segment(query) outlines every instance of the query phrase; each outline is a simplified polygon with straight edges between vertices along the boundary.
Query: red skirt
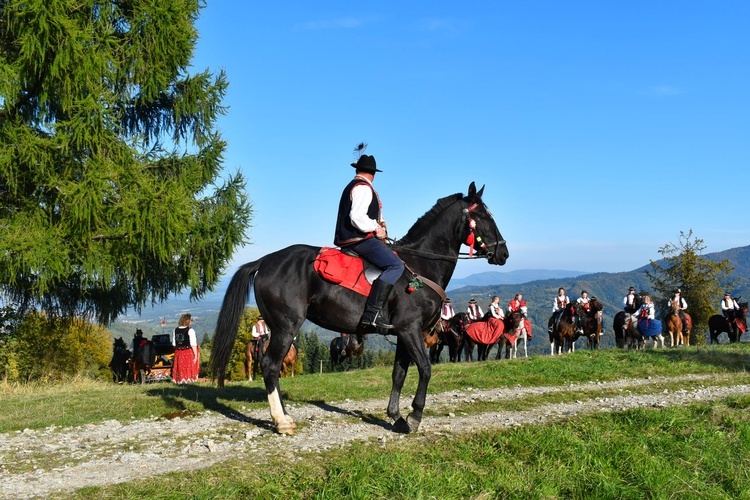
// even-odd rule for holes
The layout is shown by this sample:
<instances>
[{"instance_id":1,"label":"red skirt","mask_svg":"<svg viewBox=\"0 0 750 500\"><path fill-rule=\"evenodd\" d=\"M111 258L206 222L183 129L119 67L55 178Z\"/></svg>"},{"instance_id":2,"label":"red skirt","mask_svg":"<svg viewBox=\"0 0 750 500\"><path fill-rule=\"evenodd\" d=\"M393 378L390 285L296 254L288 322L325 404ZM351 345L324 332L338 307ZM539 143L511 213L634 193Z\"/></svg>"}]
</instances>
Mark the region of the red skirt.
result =
<instances>
[{"instance_id":1,"label":"red skirt","mask_svg":"<svg viewBox=\"0 0 750 500\"><path fill-rule=\"evenodd\" d=\"M178 384L197 382L200 366L200 353L199 348L196 348L198 353L198 360L194 359L192 347L185 349L177 349L175 352L172 374L173 381Z\"/></svg>"}]
</instances>

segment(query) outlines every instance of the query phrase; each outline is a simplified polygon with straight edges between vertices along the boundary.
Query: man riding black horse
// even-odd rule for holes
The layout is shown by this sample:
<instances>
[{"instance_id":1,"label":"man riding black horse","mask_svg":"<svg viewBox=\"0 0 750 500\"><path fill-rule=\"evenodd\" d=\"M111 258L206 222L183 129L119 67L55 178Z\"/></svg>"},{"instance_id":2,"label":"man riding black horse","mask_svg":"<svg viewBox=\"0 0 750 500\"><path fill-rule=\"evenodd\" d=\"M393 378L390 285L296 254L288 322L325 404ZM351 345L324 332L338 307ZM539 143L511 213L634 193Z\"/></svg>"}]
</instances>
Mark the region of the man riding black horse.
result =
<instances>
[{"instance_id":1,"label":"man riding black horse","mask_svg":"<svg viewBox=\"0 0 750 500\"><path fill-rule=\"evenodd\" d=\"M350 165L356 169L355 177L345 187L340 200L335 232L334 244L345 250L353 251L382 271L381 275L374 281L359 323L359 328L364 332L377 332L378 328L388 330L394 326L386 322L384 310L394 285L404 272L404 263L383 243L387 236L386 225L381 212L382 205L378 195L372 185L376 172L381 172L376 166L375 156L361 154L367 146L361 142L355 150L360 155L356 163Z\"/></svg>"}]
</instances>

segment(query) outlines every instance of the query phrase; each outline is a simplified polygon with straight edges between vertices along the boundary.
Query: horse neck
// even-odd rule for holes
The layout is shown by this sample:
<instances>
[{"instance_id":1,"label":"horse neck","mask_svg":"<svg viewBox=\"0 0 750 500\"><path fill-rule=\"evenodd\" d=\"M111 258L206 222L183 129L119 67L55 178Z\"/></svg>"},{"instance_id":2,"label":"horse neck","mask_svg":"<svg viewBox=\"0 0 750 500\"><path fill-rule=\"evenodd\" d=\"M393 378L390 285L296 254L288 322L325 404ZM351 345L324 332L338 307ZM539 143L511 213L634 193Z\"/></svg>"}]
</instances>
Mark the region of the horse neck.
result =
<instances>
[{"instance_id":1,"label":"horse neck","mask_svg":"<svg viewBox=\"0 0 750 500\"><path fill-rule=\"evenodd\" d=\"M459 194L441 200L426 214L419 219L409 230L405 236L394 245L394 249L411 270L434 281L442 288L446 287L455 269L462 241L460 241L463 203Z\"/></svg>"}]
</instances>

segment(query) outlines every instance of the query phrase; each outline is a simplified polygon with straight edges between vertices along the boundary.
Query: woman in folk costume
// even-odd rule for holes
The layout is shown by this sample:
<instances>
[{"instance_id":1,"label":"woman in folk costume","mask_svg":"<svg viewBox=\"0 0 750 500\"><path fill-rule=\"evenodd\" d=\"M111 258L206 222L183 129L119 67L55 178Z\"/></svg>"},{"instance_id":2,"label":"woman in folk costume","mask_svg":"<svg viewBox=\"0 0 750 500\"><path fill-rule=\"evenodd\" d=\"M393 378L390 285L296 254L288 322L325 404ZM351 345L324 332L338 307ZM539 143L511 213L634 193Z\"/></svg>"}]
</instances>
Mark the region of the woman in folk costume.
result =
<instances>
[{"instance_id":1,"label":"woman in folk costume","mask_svg":"<svg viewBox=\"0 0 750 500\"><path fill-rule=\"evenodd\" d=\"M591 309L590 299L586 290L582 290L580 295L576 302L581 308L584 312L584 315L588 313ZM576 316L577 325L577 329L583 332L583 327L582 320L581 316Z\"/></svg>"},{"instance_id":2,"label":"woman in folk costume","mask_svg":"<svg viewBox=\"0 0 750 500\"><path fill-rule=\"evenodd\" d=\"M553 304L552 316L550 318L548 322L548 332L551 334L558 322L560 317L566 306L570 303L570 299L565 293L564 288L560 287L558 290L558 294L555 298Z\"/></svg>"},{"instance_id":3,"label":"woman in folk costume","mask_svg":"<svg viewBox=\"0 0 750 500\"><path fill-rule=\"evenodd\" d=\"M345 250L351 250L382 271L381 275L374 281L365 305L365 309L360 319L359 326L363 331L375 332L379 329L392 329L393 325L386 322L384 310L394 285L404 272L404 263L386 245L384 241L387 237L386 225L381 212L382 205L378 195L373 186L375 174L382 171L377 169L374 156L362 154L368 145L361 143L355 149L355 154L359 154L357 162L350 165L356 169L355 176L344 189L340 200L335 231L334 244Z\"/></svg>"},{"instance_id":4,"label":"woman in folk costume","mask_svg":"<svg viewBox=\"0 0 750 500\"><path fill-rule=\"evenodd\" d=\"M507 308L510 313L518 311L522 313L523 317L526 318L527 316L527 302L523 300L523 297L521 293L516 293L513 299L509 303Z\"/></svg>"},{"instance_id":5,"label":"woman in folk costume","mask_svg":"<svg viewBox=\"0 0 750 500\"><path fill-rule=\"evenodd\" d=\"M474 298L469 299L469 305L467 309L467 313L471 321L478 321L482 319L484 314L480 306L479 306Z\"/></svg>"},{"instance_id":6,"label":"woman in folk costume","mask_svg":"<svg viewBox=\"0 0 750 500\"><path fill-rule=\"evenodd\" d=\"M649 295L645 295L643 298L644 301L638 314L638 329L643 336L650 337L661 334L662 330L662 324L660 320L655 319L655 307Z\"/></svg>"},{"instance_id":7,"label":"woman in folk costume","mask_svg":"<svg viewBox=\"0 0 750 500\"><path fill-rule=\"evenodd\" d=\"M196 332L191 328L192 320L191 314L187 313L182 315L177 326L171 336L172 343L175 347L175 354L172 372L173 381L178 384L193 382L197 382L200 368L200 358Z\"/></svg>"},{"instance_id":8,"label":"woman in folk costume","mask_svg":"<svg viewBox=\"0 0 750 500\"><path fill-rule=\"evenodd\" d=\"M491 317L498 319L504 319L505 315L502 307L500 304L500 300L499 296L492 296L492 302L488 305L489 312Z\"/></svg>"}]
</instances>

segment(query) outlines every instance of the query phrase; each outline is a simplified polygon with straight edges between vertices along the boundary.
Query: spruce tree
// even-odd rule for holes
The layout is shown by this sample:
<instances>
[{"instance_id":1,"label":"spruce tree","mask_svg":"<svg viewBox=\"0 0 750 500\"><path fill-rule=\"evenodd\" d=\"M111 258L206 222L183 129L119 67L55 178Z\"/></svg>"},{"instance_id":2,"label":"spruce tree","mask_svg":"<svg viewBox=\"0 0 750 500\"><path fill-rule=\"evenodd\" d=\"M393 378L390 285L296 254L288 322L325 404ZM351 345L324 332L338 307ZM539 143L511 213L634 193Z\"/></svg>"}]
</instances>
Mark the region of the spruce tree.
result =
<instances>
[{"instance_id":1,"label":"spruce tree","mask_svg":"<svg viewBox=\"0 0 750 500\"><path fill-rule=\"evenodd\" d=\"M197 36L195 22L204 3L200 0L0 0L0 292L21 310L36 308L63 316L89 315L104 325L131 308L139 312L145 304L161 302L174 293L188 291L197 299L216 285L235 248L244 242L251 214L242 174L222 175L222 161L226 145L216 128L216 120L225 110L221 103L228 84L224 72L188 72Z\"/></svg>"},{"instance_id":2,"label":"spruce tree","mask_svg":"<svg viewBox=\"0 0 750 500\"><path fill-rule=\"evenodd\" d=\"M664 257L663 263L650 261L652 271L645 271L653 289L658 295L657 304L664 315L668 312L667 303L678 288L688 305L687 311L693 320L693 340L703 339L702 335L695 337L696 332L703 332L707 330L708 319L715 313L718 302L723 295L722 290L728 285L727 280L733 269L728 260L713 262L701 254L706 247L702 239L694 237L692 229L687 233L680 232L678 244L668 243L659 249L659 253Z\"/></svg>"}]
</instances>

